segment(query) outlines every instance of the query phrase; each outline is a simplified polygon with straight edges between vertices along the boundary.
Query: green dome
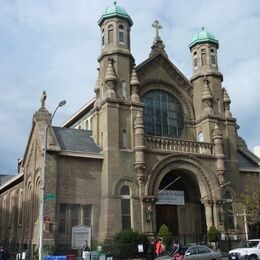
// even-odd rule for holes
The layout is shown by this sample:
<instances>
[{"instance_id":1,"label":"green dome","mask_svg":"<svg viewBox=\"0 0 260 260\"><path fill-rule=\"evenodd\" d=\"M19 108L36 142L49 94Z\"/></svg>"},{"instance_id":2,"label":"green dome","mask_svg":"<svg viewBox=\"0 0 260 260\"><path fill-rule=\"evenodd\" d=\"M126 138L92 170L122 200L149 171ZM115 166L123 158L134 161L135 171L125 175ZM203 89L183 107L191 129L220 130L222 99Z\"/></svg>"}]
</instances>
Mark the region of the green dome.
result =
<instances>
[{"instance_id":1,"label":"green dome","mask_svg":"<svg viewBox=\"0 0 260 260\"><path fill-rule=\"evenodd\" d=\"M196 45L202 43L212 43L216 45L218 49L219 45L218 40L216 40L215 36L211 33L205 30L203 26L201 30L201 31L195 34L193 38L192 37L192 41L189 45L189 47L190 49Z\"/></svg>"},{"instance_id":2,"label":"green dome","mask_svg":"<svg viewBox=\"0 0 260 260\"><path fill-rule=\"evenodd\" d=\"M133 22L131 18L123 7L119 6L115 1L114 4L111 6L106 8L105 12L98 21L98 25L100 26L103 21L108 18L117 17L123 18L127 20L130 24L131 25L133 25Z\"/></svg>"}]
</instances>

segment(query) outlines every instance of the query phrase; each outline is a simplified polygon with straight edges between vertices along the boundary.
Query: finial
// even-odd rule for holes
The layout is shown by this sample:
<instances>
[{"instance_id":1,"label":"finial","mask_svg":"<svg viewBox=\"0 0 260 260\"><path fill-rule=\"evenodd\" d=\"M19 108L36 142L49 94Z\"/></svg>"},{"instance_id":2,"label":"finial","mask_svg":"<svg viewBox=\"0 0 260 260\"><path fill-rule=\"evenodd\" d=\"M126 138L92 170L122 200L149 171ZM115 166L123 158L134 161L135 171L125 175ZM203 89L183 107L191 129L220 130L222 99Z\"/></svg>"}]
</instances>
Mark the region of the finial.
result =
<instances>
[{"instance_id":1,"label":"finial","mask_svg":"<svg viewBox=\"0 0 260 260\"><path fill-rule=\"evenodd\" d=\"M204 30L206 28L203 26L202 25L201 30Z\"/></svg>"},{"instance_id":2,"label":"finial","mask_svg":"<svg viewBox=\"0 0 260 260\"><path fill-rule=\"evenodd\" d=\"M159 30L163 28L161 24L160 26L160 22L157 20L156 19L152 25L152 27L156 29L156 34L155 38L160 38L159 35Z\"/></svg>"},{"instance_id":3,"label":"finial","mask_svg":"<svg viewBox=\"0 0 260 260\"><path fill-rule=\"evenodd\" d=\"M40 101L41 101L41 108L45 108L45 102L47 98L47 96L46 91L43 91L42 94Z\"/></svg>"},{"instance_id":4,"label":"finial","mask_svg":"<svg viewBox=\"0 0 260 260\"><path fill-rule=\"evenodd\" d=\"M113 4L116 5L117 3L115 0Z\"/></svg>"},{"instance_id":5,"label":"finial","mask_svg":"<svg viewBox=\"0 0 260 260\"><path fill-rule=\"evenodd\" d=\"M209 81L207 77L208 76L204 76L204 84L207 85L208 85Z\"/></svg>"}]
</instances>

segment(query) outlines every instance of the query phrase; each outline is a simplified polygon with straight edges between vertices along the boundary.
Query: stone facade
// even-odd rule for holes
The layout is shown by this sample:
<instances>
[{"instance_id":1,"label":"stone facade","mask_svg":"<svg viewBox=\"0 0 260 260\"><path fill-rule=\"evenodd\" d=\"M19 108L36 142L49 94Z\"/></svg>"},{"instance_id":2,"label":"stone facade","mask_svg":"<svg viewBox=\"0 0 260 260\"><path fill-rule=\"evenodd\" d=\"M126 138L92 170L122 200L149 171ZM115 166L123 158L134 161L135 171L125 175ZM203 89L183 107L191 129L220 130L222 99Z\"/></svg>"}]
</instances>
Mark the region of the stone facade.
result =
<instances>
[{"instance_id":1,"label":"stone facade","mask_svg":"<svg viewBox=\"0 0 260 260\"><path fill-rule=\"evenodd\" d=\"M114 10L104 14L98 22L101 29L102 44L97 82L95 88L96 98L58 128L51 125L51 115L45 107L45 95L40 109L34 114L32 128L23 160L19 164L19 173L12 181L0 187L1 216L0 227L0 240L14 249L23 247L31 249L39 243L40 225L39 214L40 196L42 188L42 176L45 171L44 232L44 245L64 245L69 247L71 242L71 228L76 225L83 224L92 228L92 240L103 241L124 229L130 228L154 236L162 224L168 224L174 237L185 237L186 242L201 242L212 225L224 233L240 234L242 225L232 211L232 203L238 200L242 193L259 187L259 159L248 150L243 140L238 136L236 119L231 116L230 105L231 101L226 90L222 85L223 75L219 72L217 56L218 41L211 36L192 42L190 49L193 62L193 76L189 81L169 59L159 33L160 26L157 20L154 26L157 32L148 59L136 66L130 48L130 32L132 21L125 11L114 6ZM184 203L176 205L171 197L171 202L160 204L160 194L165 191L172 195L175 190L181 192ZM45 150L45 133L47 137L47 146Z\"/></svg>"}]
</instances>

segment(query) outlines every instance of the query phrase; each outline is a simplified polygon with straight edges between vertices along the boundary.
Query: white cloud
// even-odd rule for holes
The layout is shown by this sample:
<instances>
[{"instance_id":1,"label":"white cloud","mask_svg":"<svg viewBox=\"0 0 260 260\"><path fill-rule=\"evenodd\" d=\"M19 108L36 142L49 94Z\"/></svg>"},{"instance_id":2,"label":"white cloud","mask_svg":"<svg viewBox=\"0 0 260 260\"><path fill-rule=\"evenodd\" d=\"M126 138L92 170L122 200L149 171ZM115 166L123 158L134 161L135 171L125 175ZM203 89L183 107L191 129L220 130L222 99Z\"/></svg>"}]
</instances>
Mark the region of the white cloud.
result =
<instances>
[{"instance_id":1,"label":"white cloud","mask_svg":"<svg viewBox=\"0 0 260 260\"><path fill-rule=\"evenodd\" d=\"M32 114L38 109L42 90L46 90L48 95L47 104L49 111L53 111L57 103L63 99L67 99L67 104L55 117L54 123L59 124L95 95L93 90L97 75L96 69L98 65L97 60L100 50L100 31L97 22L107 6L111 5L113 1L103 0L94 1L76 0L48 0L44 1L32 0L20 0L6 1L0 0L0 29L1 33L0 50L0 83L1 89L0 102L1 106L0 117L2 127L0 131L2 141L0 148L0 173L15 172L17 159L23 155L31 125ZM260 25L260 6L258 0L245 1L241 0L230 0L210 1L202 0L194 1L162 0L126 1L122 0L117 3L124 7L131 16L134 22L131 32L131 42L132 52L138 64L148 57L155 33L151 25L157 18L163 26L160 34L166 46L166 50L172 62L189 78L192 72L191 67L191 58L188 46L194 34L203 26L215 35L221 44L218 53L219 67L224 76L223 84L228 90L232 100L231 109L241 127L239 132L248 142L250 148L260 144L259 123L254 119L259 118L258 104L260 103L258 77L260 59L259 55L260 38L258 32ZM247 127L253 120L255 127Z\"/></svg>"}]
</instances>

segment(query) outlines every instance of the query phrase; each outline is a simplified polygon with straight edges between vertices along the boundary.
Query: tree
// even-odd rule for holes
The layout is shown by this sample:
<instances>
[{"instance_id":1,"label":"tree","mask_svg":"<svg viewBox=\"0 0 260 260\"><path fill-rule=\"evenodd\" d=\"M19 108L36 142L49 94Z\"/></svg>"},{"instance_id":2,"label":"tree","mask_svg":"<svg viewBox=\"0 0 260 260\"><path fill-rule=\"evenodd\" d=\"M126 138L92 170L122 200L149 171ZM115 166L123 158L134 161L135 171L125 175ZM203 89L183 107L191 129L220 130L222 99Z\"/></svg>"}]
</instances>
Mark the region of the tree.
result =
<instances>
[{"instance_id":1,"label":"tree","mask_svg":"<svg viewBox=\"0 0 260 260\"><path fill-rule=\"evenodd\" d=\"M243 218L245 212L246 218L249 230L249 236L253 238L255 237L259 237L260 235L260 191L258 188L257 190L250 193L247 193L241 194L239 201L235 205L234 209L235 213L238 217Z\"/></svg>"}]
</instances>

